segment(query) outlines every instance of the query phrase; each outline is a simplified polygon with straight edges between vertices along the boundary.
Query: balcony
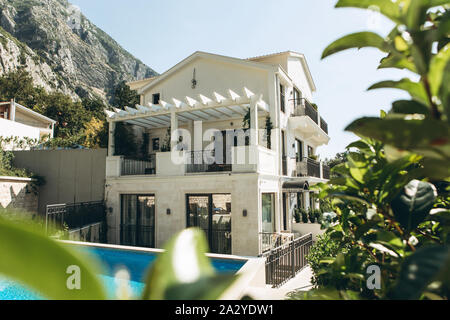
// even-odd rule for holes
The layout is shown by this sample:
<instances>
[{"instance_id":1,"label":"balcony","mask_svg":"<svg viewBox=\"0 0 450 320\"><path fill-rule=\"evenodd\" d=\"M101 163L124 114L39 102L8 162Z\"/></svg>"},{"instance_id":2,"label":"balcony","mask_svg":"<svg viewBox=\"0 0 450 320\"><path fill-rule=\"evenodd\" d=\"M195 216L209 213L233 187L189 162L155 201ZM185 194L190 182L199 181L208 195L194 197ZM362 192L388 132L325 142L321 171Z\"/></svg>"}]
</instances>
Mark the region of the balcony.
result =
<instances>
[{"instance_id":1,"label":"balcony","mask_svg":"<svg viewBox=\"0 0 450 320\"><path fill-rule=\"evenodd\" d=\"M278 171L276 152L261 146L239 146L231 148L228 159L224 158L224 161L215 161L215 156L212 150L206 151L188 152L184 151L164 152L157 153L148 159L135 159L119 156L107 157L106 166L106 174L108 178L136 176L179 176L214 173L259 173L263 174L276 175Z\"/></svg>"},{"instance_id":2,"label":"balcony","mask_svg":"<svg viewBox=\"0 0 450 320\"><path fill-rule=\"evenodd\" d=\"M302 102L294 107L294 111L292 115L289 120L291 127L301 132L305 138L314 140L318 145L324 145L328 143L330 139L328 135L328 131L329 131L327 122L319 115L319 113L308 100L302 98Z\"/></svg>"},{"instance_id":3,"label":"balcony","mask_svg":"<svg viewBox=\"0 0 450 320\"><path fill-rule=\"evenodd\" d=\"M304 158L301 162L297 162L297 166L296 173L297 177L312 177L320 179L324 179L329 180L330 178L330 171L329 167L322 163L324 162L319 162L309 158Z\"/></svg>"},{"instance_id":4,"label":"balcony","mask_svg":"<svg viewBox=\"0 0 450 320\"><path fill-rule=\"evenodd\" d=\"M155 155L151 155L146 159L139 159L124 157L121 164L121 175L124 176L147 175L152 175L156 174L156 159Z\"/></svg>"}]
</instances>

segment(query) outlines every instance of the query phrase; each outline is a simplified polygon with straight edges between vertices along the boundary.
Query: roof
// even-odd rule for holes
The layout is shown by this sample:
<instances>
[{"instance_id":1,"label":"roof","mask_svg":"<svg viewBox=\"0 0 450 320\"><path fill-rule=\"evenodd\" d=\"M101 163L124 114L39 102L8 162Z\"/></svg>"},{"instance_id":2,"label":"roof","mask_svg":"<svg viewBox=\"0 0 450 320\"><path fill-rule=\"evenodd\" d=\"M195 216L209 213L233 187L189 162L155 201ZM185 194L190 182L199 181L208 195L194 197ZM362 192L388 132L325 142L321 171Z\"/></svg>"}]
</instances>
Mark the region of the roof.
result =
<instances>
[{"instance_id":1,"label":"roof","mask_svg":"<svg viewBox=\"0 0 450 320\"><path fill-rule=\"evenodd\" d=\"M56 121L45 116L41 114L23 106L17 103L15 103L15 107L25 113L35 118L38 118L47 122L54 124L56 123ZM12 103L10 102L0 102L0 105L9 105Z\"/></svg>"},{"instance_id":2,"label":"roof","mask_svg":"<svg viewBox=\"0 0 450 320\"><path fill-rule=\"evenodd\" d=\"M273 66L266 64L245 59L236 58L210 53L200 51L196 51L191 55L186 58L162 74L154 79L149 83L138 90L138 94L142 94L149 89L155 85L168 77L180 69L194 60L200 57L214 59L222 61L231 63L235 63L255 68L268 70L273 68Z\"/></svg>"},{"instance_id":3,"label":"roof","mask_svg":"<svg viewBox=\"0 0 450 320\"><path fill-rule=\"evenodd\" d=\"M293 57L299 58L303 65L309 83L311 87L312 91L316 91L316 86L312 77L312 75L307 62L306 58L304 54L293 51L284 51L282 52L269 54L255 57L248 58L247 60L252 61L259 60L272 57L285 55L289 55Z\"/></svg>"}]
</instances>

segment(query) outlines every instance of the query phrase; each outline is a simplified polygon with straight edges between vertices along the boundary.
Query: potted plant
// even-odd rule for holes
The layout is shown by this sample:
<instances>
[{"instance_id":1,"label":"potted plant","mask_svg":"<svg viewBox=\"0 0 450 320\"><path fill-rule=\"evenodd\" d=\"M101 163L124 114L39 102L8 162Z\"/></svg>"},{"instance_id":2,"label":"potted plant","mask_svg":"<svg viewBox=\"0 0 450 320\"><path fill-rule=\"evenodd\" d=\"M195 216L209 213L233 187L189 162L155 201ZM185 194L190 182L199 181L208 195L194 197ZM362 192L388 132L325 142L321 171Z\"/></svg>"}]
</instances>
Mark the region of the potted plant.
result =
<instances>
[{"instance_id":1,"label":"potted plant","mask_svg":"<svg viewBox=\"0 0 450 320\"><path fill-rule=\"evenodd\" d=\"M300 208L300 213L302 218L302 222L304 223L308 223L308 214L306 210L302 208L301 210Z\"/></svg>"},{"instance_id":2,"label":"potted plant","mask_svg":"<svg viewBox=\"0 0 450 320\"><path fill-rule=\"evenodd\" d=\"M315 211L311 208L309 208L308 213L309 220L311 223L315 223L316 218L314 212Z\"/></svg>"},{"instance_id":3,"label":"potted plant","mask_svg":"<svg viewBox=\"0 0 450 320\"><path fill-rule=\"evenodd\" d=\"M320 223L322 218L322 212L320 210L316 209L315 211L314 209L314 215L316 222L316 223Z\"/></svg>"},{"instance_id":4,"label":"potted plant","mask_svg":"<svg viewBox=\"0 0 450 320\"><path fill-rule=\"evenodd\" d=\"M294 210L294 215L295 223L299 223L301 222L301 218L300 209L298 209L298 208Z\"/></svg>"}]
</instances>

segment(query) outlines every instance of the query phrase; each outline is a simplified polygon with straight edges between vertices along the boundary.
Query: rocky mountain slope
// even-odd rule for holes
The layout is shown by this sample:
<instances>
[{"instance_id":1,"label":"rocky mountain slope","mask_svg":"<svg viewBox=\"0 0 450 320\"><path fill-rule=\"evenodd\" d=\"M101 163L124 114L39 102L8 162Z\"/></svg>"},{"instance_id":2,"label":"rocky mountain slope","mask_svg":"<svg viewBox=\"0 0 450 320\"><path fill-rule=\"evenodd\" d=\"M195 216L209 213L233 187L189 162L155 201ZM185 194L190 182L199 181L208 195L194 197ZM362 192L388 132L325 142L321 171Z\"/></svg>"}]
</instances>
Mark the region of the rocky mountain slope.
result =
<instances>
[{"instance_id":1,"label":"rocky mountain slope","mask_svg":"<svg viewBox=\"0 0 450 320\"><path fill-rule=\"evenodd\" d=\"M109 36L88 20L78 9L65 0L0 0L0 75L21 67L30 72L36 85L42 86L48 91L61 91L75 98L98 95L107 101L115 85L121 81L138 80L156 75L156 72L131 55Z\"/></svg>"}]
</instances>

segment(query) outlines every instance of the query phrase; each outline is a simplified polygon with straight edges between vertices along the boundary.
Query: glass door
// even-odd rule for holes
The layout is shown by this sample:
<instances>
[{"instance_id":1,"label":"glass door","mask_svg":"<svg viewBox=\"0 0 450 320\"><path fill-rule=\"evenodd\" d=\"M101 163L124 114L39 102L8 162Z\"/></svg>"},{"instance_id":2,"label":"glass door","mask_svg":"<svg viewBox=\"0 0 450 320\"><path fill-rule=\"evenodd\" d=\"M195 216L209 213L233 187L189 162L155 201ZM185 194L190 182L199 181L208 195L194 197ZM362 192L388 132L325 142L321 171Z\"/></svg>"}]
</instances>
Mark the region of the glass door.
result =
<instances>
[{"instance_id":1,"label":"glass door","mask_svg":"<svg viewBox=\"0 0 450 320\"><path fill-rule=\"evenodd\" d=\"M205 195L187 195L187 227L197 227L204 231L208 240L211 253L227 254L231 254L231 195L227 194L209 194Z\"/></svg>"},{"instance_id":2,"label":"glass door","mask_svg":"<svg viewBox=\"0 0 450 320\"><path fill-rule=\"evenodd\" d=\"M122 195L121 200L121 244L124 245L155 248L155 196L151 195Z\"/></svg>"}]
</instances>

